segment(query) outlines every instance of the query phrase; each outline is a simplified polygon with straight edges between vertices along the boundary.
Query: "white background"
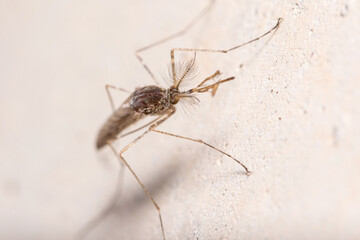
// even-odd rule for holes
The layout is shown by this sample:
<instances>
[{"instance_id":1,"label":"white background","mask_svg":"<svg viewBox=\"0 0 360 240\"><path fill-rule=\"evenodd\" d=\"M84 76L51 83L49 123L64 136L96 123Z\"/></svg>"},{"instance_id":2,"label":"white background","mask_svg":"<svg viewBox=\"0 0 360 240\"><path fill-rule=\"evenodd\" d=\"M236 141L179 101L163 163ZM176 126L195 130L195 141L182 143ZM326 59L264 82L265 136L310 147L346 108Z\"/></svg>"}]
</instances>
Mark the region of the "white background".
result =
<instances>
[{"instance_id":1,"label":"white background","mask_svg":"<svg viewBox=\"0 0 360 240\"><path fill-rule=\"evenodd\" d=\"M202 145L152 133L127 152L125 156L161 207L167 239L359 239L360 205L360 107L360 2L355 0L263 1L228 0L217 1L211 12L186 35L143 53L144 59L160 80L170 61L169 50L173 47L229 48L262 34L275 24L278 16L285 19L274 36L228 54L198 54L198 62L200 73L198 81L220 69L224 77L235 76L236 80L222 85L214 98L203 93L200 105L189 111L180 111L159 129L204 140L241 159L254 173L248 178L241 167L228 158ZM94 146L97 131L112 111L103 86L107 83L129 89L153 83L134 55L135 50L181 29L206 5L207 1L124 0L120 1L11 1L1 0L0 8L0 239L73 239L77 232L106 205L114 191L119 167L115 158L107 148L97 153ZM86 239L162 239L157 212L130 174L126 172L125 189L116 209L95 229L88 234ZM117 104L126 98L126 94L114 92ZM119 141L121 146L131 141L135 135Z\"/></svg>"}]
</instances>

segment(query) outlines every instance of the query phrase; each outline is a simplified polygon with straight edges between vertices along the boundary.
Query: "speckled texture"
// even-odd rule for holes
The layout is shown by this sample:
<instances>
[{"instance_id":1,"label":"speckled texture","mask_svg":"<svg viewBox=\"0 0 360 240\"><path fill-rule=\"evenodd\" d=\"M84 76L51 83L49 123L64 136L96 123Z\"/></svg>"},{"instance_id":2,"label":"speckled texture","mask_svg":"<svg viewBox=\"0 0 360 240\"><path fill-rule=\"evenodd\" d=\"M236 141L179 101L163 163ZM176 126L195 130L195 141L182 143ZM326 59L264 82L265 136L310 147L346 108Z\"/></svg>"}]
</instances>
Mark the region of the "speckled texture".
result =
<instances>
[{"instance_id":1,"label":"speckled texture","mask_svg":"<svg viewBox=\"0 0 360 240\"><path fill-rule=\"evenodd\" d=\"M166 74L170 58L169 49L173 47L191 47L228 48L257 36L272 27L279 16L285 19L275 36L225 55L198 54L199 80L221 69L224 77L235 76L236 80L220 87L215 97L200 96L201 104L185 114L181 111L158 129L204 140L241 159L254 172L248 178L241 167L226 157L198 144L152 133L124 155L161 207L167 239L260 239L360 239L360 106L360 2L355 0L263 1L228 0L218 2L202 22L184 36L144 53L143 57L158 78ZM0 239L71 239L84 224L104 207L113 192L119 167L109 149L97 152L94 145L97 131L112 111L103 87L107 82L130 90L153 83L134 55L134 50L181 28L206 5L207 1L128 0L124 1L1 1L0 13ZM124 192L117 207L103 223L88 235L86 239L162 239L156 210L127 171ZM116 102L120 103L127 95L114 92ZM119 141L122 146L135 137L131 136Z\"/></svg>"}]
</instances>

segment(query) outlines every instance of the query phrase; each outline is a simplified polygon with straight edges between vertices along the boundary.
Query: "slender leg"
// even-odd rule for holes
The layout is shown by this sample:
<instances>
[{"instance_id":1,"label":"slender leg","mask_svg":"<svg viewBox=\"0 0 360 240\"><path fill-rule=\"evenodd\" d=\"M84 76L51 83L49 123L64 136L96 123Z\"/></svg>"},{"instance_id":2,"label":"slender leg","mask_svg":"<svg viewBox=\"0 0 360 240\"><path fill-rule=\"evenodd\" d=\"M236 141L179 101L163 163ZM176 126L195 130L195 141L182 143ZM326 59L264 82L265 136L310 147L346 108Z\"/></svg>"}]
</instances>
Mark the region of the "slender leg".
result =
<instances>
[{"instance_id":1,"label":"slender leg","mask_svg":"<svg viewBox=\"0 0 360 240\"><path fill-rule=\"evenodd\" d=\"M214 96L217 90L219 85L225 82L230 81L236 78L234 77L231 77L221 80L218 81L213 84L201 87L197 87L189 90L187 92L189 93L198 92L202 93L207 92L211 90L212 97L213 96Z\"/></svg>"},{"instance_id":2,"label":"slender leg","mask_svg":"<svg viewBox=\"0 0 360 240\"><path fill-rule=\"evenodd\" d=\"M200 83L197 87L197 88L200 87L208 81L212 79L221 74L219 70L217 70L214 74L208 77Z\"/></svg>"},{"instance_id":3,"label":"slender leg","mask_svg":"<svg viewBox=\"0 0 360 240\"><path fill-rule=\"evenodd\" d=\"M217 76L221 74L219 70L217 70L214 74L208 77L204 80L194 89L191 89L194 91L199 90L201 86L205 84L208 81L215 78ZM212 89L211 94L213 96L214 96L218 88L219 84L220 84L225 81L220 81L216 83L209 86L202 87L208 90L206 90L207 92L210 88Z\"/></svg>"},{"instance_id":4,"label":"slender leg","mask_svg":"<svg viewBox=\"0 0 360 240\"><path fill-rule=\"evenodd\" d=\"M169 109L169 110L164 117L151 125L148 130L147 130L142 134L139 136L126 146L119 152L119 156L120 156L137 142L147 134L154 128L161 124L162 123L175 113L175 108L173 107Z\"/></svg>"},{"instance_id":5,"label":"slender leg","mask_svg":"<svg viewBox=\"0 0 360 240\"><path fill-rule=\"evenodd\" d=\"M125 164L125 165L136 179L139 184L147 196L151 201L158 212L161 228L163 239L165 240L165 234L161 213L160 208L144 185L127 162L123 157L122 154L147 134L153 129L165 121L171 116L175 113L175 108L171 108L166 114L163 118L152 124L147 131L146 131L130 143L125 147L118 153L117 152L113 145L109 142L108 144L114 153L118 156L121 161L120 163Z\"/></svg>"},{"instance_id":6,"label":"slender leg","mask_svg":"<svg viewBox=\"0 0 360 240\"><path fill-rule=\"evenodd\" d=\"M236 46L229 49L221 50L209 49L205 49L185 48L175 48L171 50L170 54L171 60L172 70L174 85L176 84L176 80L175 65L174 55L175 51L195 52L206 52L223 53L227 53L234 50L249 44L258 40L264 37L269 34L275 30L276 31L279 27L283 19L281 18L279 18L276 25L271 29L265 33L260 36L253 39L249 41Z\"/></svg>"},{"instance_id":7,"label":"slender leg","mask_svg":"<svg viewBox=\"0 0 360 240\"><path fill-rule=\"evenodd\" d=\"M112 85L107 84L106 86L105 84L105 88L110 102L110 104L112 108L113 112L115 112L115 106L113 100L113 99L110 92L110 88L120 91L128 93L129 93L131 92L122 88L116 87ZM126 100L122 105L127 102Z\"/></svg>"},{"instance_id":8,"label":"slender leg","mask_svg":"<svg viewBox=\"0 0 360 240\"><path fill-rule=\"evenodd\" d=\"M164 240L166 239L165 236L163 224L160 208L151 195L144 185L127 162L121 155L119 156L116 150L112 144L110 142L109 144L110 148L111 148L115 155L116 155L120 158L122 162L119 163L125 164L125 165L136 179L139 184L144 192L145 192L147 196L151 201L155 207L159 214L159 218L161 226L162 234Z\"/></svg>"},{"instance_id":9,"label":"slender leg","mask_svg":"<svg viewBox=\"0 0 360 240\"><path fill-rule=\"evenodd\" d=\"M152 131L166 135L172 136L175 137L192 141L200 143L205 145L227 156L231 158L243 167L248 175L251 174L251 173L245 165L235 158L233 157L229 154L207 143L201 140L194 139L187 137L182 136L170 133L158 130L152 128L151 131Z\"/></svg>"},{"instance_id":10,"label":"slender leg","mask_svg":"<svg viewBox=\"0 0 360 240\"><path fill-rule=\"evenodd\" d=\"M140 127L136 129L121 135L121 136L117 138L121 138L127 136L140 130L154 123L159 120L159 119L163 117L164 116L160 116L156 118L148 123L147 123Z\"/></svg>"},{"instance_id":11,"label":"slender leg","mask_svg":"<svg viewBox=\"0 0 360 240\"><path fill-rule=\"evenodd\" d=\"M137 50L135 54L137 58L155 82L155 83L159 84L158 80L156 79L154 75L149 68L143 61L142 57L140 56L140 52L142 52L156 46L175 38L185 34L187 32L195 25L210 11L213 6L215 2L215 0L210 0L210 1L207 7L200 12L194 19L180 31L173 34L167 37L153 43L142 48Z\"/></svg>"},{"instance_id":12,"label":"slender leg","mask_svg":"<svg viewBox=\"0 0 360 240\"><path fill-rule=\"evenodd\" d=\"M116 189L111 199L104 209L91 220L83 227L81 229L77 234L76 239L83 239L105 219L112 211L116 207L116 203L117 203L121 195L123 187L125 164L133 174L134 174L132 169L127 165L125 163L125 159L123 160L122 156L118 155L113 145L113 141L107 143L118 158L120 165L120 170L118 178L117 183ZM117 138L118 139L125 136L133 133L160 120L161 122L157 124L157 125L166 120L169 116L165 116L166 119L161 121L160 118L164 118L164 116L159 116L159 117L140 127ZM158 206L141 182L140 184L148 196L150 195L150 199L155 205L156 209L158 209L163 235L164 235L164 231L161 217L160 210ZM136 175L135 174L135 178L140 181Z\"/></svg>"}]
</instances>

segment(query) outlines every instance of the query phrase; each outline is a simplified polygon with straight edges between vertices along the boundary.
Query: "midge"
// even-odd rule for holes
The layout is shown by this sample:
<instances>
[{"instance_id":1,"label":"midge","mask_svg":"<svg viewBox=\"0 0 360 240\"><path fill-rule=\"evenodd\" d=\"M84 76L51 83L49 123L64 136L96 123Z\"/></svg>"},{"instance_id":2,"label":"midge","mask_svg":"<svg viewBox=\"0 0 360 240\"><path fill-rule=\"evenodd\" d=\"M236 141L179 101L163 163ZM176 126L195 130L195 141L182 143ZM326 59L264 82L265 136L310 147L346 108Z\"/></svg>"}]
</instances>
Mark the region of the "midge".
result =
<instances>
[{"instance_id":1,"label":"midge","mask_svg":"<svg viewBox=\"0 0 360 240\"><path fill-rule=\"evenodd\" d=\"M198 98L193 94L210 92L213 97L219 86L224 83L235 79L234 76L222 79L210 84L209 81L218 78L221 74L219 70L215 71L212 75L202 80L196 87L186 90L180 90L180 85L187 80L193 78L196 70L196 52L203 52L227 53L257 40L278 29L282 20L280 17L275 26L265 33L258 37L247 42L225 50L203 49L173 48L170 52L171 61L170 76L172 80L172 85L167 89L154 85L138 88L132 93L128 97L119 108L115 109L109 88L112 88L124 91L123 89L108 85L106 87L110 102L113 109L113 113L104 124L99 131L96 142L97 150L105 146L109 146L118 158L121 164L125 165L136 179L145 193L152 202L158 212L163 239L165 240L165 233L160 208L144 185L124 158L122 154L126 151L147 134L153 132L197 142L205 145L223 154L232 159L242 166L247 174L251 174L249 170L244 164L234 157L223 151L203 141L158 130L156 128L161 124L172 116L176 111L176 104L185 100L195 102L199 102ZM156 83L158 83L154 75L144 62L139 53L185 33L205 15L211 8L215 1L210 1L209 6L193 19L187 27L179 32L168 37L136 51L136 56ZM112 143L119 138L136 132L147 127L143 133L118 152ZM125 133L123 131L141 119L148 116L157 116L155 119L140 127L132 131ZM187 61L180 63L175 62L175 52L194 52L194 57ZM91 230L107 213L103 212L85 229L85 233ZM113 207L114 203L109 206L108 210Z\"/></svg>"}]
</instances>

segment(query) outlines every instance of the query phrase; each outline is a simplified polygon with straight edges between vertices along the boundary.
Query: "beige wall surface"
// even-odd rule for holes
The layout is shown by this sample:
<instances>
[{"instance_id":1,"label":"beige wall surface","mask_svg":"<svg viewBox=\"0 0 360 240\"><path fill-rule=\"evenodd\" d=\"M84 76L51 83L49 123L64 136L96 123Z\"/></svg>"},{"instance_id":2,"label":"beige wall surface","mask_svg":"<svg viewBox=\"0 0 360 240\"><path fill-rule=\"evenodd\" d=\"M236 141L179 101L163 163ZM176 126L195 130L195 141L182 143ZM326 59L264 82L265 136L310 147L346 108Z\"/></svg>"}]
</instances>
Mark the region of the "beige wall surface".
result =
<instances>
[{"instance_id":1,"label":"beige wall surface","mask_svg":"<svg viewBox=\"0 0 360 240\"><path fill-rule=\"evenodd\" d=\"M246 176L242 167L227 157L197 143L151 133L123 155L155 198L161 209L167 239L360 239L360 0L302 0L272 1L218 0L208 14L185 35L144 52L141 56L165 87L169 87L167 77L171 47L192 47L226 49L258 36L274 26L279 17L285 19L276 33L255 43L227 54L201 53L197 55L199 74L190 87L219 69L224 77L235 76L236 80L221 85L213 98L208 94L199 94L199 106L179 106L179 111L158 129L206 141L239 159L251 169L252 175ZM0 239L74 239L82 227L102 210L110 200L116 186L119 164L108 148L96 152L94 144L97 132L112 111L103 86L111 84L133 91L135 87L155 84L133 54L135 50L181 29L207 5L209 1L121 0L60 1L50 0L16 1L0 0ZM156 210L131 175L126 170L123 191L116 206L104 220L87 234L84 239L161 239L161 231ZM134 134L117 142L119 150L138 135ZM113 92L117 105L127 97L127 93ZM176 59L181 60L190 55L176 54Z\"/></svg>"}]
</instances>

